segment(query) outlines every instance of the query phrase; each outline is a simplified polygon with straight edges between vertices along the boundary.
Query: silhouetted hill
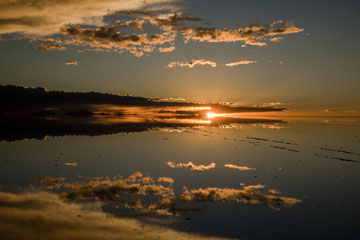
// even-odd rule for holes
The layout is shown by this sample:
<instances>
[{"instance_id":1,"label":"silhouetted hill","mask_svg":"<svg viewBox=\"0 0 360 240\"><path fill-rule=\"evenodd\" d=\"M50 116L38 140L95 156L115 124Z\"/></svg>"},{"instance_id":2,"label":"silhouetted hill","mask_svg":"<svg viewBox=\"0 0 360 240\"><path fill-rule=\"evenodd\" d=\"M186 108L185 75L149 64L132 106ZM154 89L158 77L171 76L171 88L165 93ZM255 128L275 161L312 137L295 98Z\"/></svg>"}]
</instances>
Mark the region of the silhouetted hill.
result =
<instances>
[{"instance_id":1,"label":"silhouetted hill","mask_svg":"<svg viewBox=\"0 0 360 240\"><path fill-rule=\"evenodd\" d=\"M26 108L30 106L43 107L49 106L66 105L70 104L74 105L91 104L111 104L125 106L184 106L193 105L193 104L182 102L158 102L148 98L129 96L122 96L113 94L94 92L75 92L53 91L49 91L44 88L40 87L35 88L12 85L0 85L0 108L3 110L8 110Z\"/></svg>"}]
</instances>

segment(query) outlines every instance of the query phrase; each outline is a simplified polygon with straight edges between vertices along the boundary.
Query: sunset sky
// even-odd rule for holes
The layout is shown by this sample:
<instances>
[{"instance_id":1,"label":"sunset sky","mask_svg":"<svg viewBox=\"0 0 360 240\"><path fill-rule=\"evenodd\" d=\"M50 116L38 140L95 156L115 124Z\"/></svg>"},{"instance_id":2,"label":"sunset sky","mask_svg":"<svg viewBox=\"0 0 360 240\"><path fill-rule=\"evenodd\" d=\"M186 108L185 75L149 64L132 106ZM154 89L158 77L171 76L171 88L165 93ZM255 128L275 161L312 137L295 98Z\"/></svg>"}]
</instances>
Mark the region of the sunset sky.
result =
<instances>
[{"instance_id":1,"label":"sunset sky","mask_svg":"<svg viewBox=\"0 0 360 240\"><path fill-rule=\"evenodd\" d=\"M45 87L52 90L81 91L96 91L150 97L169 97L201 102L238 102L245 105L279 102L297 108L308 108L354 110L360 111L360 70L359 65L360 45L360 2L349 0L344 1L324 0L313 1L257 0L183 0L102 0L57 1L53 0L0 0L0 83L40 87Z\"/></svg>"}]
</instances>

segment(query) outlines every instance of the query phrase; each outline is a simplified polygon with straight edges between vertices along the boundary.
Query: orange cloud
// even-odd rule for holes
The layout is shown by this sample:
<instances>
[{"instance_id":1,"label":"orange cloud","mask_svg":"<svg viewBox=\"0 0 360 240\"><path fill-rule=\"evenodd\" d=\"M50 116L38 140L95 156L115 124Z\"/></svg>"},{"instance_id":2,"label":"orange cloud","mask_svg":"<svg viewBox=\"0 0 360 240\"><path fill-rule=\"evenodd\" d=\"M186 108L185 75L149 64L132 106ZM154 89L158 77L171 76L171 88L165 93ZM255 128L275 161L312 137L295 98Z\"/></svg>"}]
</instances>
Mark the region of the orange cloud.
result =
<instances>
[{"instance_id":1,"label":"orange cloud","mask_svg":"<svg viewBox=\"0 0 360 240\"><path fill-rule=\"evenodd\" d=\"M170 183L170 184L174 183L174 179L170 178L171 177L159 177L158 180L158 182L163 182Z\"/></svg>"},{"instance_id":2,"label":"orange cloud","mask_svg":"<svg viewBox=\"0 0 360 240\"><path fill-rule=\"evenodd\" d=\"M282 38L284 37L274 37L268 40L271 40L269 41L275 42L279 42L284 39Z\"/></svg>"},{"instance_id":3,"label":"orange cloud","mask_svg":"<svg viewBox=\"0 0 360 240\"><path fill-rule=\"evenodd\" d=\"M159 52L171 52L175 50L175 47L173 46L169 46L171 47L164 47L166 48L159 47Z\"/></svg>"}]
</instances>

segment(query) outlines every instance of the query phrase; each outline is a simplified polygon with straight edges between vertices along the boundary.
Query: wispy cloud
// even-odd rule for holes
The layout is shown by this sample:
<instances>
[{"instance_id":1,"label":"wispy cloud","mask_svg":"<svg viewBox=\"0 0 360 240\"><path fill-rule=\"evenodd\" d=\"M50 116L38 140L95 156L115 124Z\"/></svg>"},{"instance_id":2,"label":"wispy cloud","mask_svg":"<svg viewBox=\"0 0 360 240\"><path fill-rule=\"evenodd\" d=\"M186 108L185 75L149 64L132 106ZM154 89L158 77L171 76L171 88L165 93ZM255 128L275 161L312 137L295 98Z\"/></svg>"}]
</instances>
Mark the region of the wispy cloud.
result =
<instances>
[{"instance_id":1,"label":"wispy cloud","mask_svg":"<svg viewBox=\"0 0 360 240\"><path fill-rule=\"evenodd\" d=\"M173 62L169 63L166 67L170 68L174 68L178 66L181 67L187 67L192 68L197 65L210 65L212 67L216 67L216 62L210 61L211 60L201 59L197 59L199 60L194 60L187 62Z\"/></svg>"},{"instance_id":2,"label":"wispy cloud","mask_svg":"<svg viewBox=\"0 0 360 240\"><path fill-rule=\"evenodd\" d=\"M186 41L213 42L242 42L247 45L266 46L267 44L265 41L266 37L270 37L274 36L291 34L303 32L305 29L298 28L293 25L289 23L285 23L280 20L266 26L249 26L244 28L234 29L228 29L226 28L221 30L214 28L206 28L202 27L194 28L183 28L181 32Z\"/></svg>"},{"instance_id":3,"label":"wispy cloud","mask_svg":"<svg viewBox=\"0 0 360 240\"><path fill-rule=\"evenodd\" d=\"M243 65L252 64L257 63L257 61L245 60L240 60L242 61L233 62L225 64L225 66L232 67L232 66Z\"/></svg>"},{"instance_id":4,"label":"wispy cloud","mask_svg":"<svg viewBox=\"0 0 360 240\"><path fill-rule=\"evenodd\" d=\"M236 169L240 171L243 171L256 170L255 168L251 168L246 166L240 166L232 164L225 164L224 166L227 168Z\"/></svg>"},{"instance_id":5,"label":"wispy cloud","mask_svg":"<svg viewBox=\"0 0 360 240\"><path fill-rule=\"evenodd\" d=\"M290 105L290 103L280 102L267 102L263 103L259 105L255 105L255 106L264 107L280 107Z\"/></svg>"},{"instance_id":6,"label":"wispy cloud","mask_svg":"<svg viewBox=\"0 0 360 240\"><path fill-rule=\"evenodd\" d=\"M76 66L78 66L78 61L73 61L69 62L66 62L65 65Z\"/></svg>"},{"instance_id":7,"label":"wispy cloud","mask_svg":"<svg viewBox=\"0 0 360 240\"><path fill-rule=\"evenodd\" d=\"M177 164L173 162L166 162L165 164L172 168L189 168L190 170L197 171L203 171L212 169L216 167L216 164L214 163L212 163L208 165L195 165L195 164L191 162L185 163L177 163Z\"/></svg>"},{"instance_id":8,"label":"wispy cloud","mask_svg":"<svg viewBox=\"0 0 360 240\"><path fill-rule=\"evenodd\" d=\"M164 47L166 48L159 47L159 52L171 52L175 50L175 47L173 46L169 46L171 47Z\"/></svg>"}]
</instances>

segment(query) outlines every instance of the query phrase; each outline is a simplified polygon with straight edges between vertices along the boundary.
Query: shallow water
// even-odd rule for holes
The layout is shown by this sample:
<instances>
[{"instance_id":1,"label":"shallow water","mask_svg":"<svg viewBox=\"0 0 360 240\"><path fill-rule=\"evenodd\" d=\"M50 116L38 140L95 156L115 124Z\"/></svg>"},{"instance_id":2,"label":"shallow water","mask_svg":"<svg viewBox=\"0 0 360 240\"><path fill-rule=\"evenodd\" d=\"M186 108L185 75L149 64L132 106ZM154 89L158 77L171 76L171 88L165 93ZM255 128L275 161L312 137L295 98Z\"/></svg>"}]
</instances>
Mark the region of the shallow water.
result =
<instances>
[{"instance_id":1,"label":"shallow water","mask_svg":"<svg viewBox=\"0 0 360 240\"><path fill-rule=\"evenodd\" d=\"M208 237L243 239L359 239L360 192L360 123L358 118L293 118L287 117L278 122L242 123L229 123L214 125L204 125L156 127L136 132L91 136L86 135L50 137L40 140L3 141L0 145L0 182L2 191L0 197L0 222L4 225L0 229L10 239L22 238L22 233L30 239L46 239L51 235L55 240L73 236L71 224L78 227L77 239L94 239L99 236L103 239L141 239L145 237L156 239L182 238L189 239ZM58 208L47 208L52 204L62 204L64 221L60 224L50 217ZM115 234L114 229L122 229L113 222L125 220L126 228L132 234L125 237ZM79 221L97 226L83 231ZM101 218L109 231L93 222ZM65 206L77 207L67 211ZM25 223L22 229L14 227ZM14 215L14 209L20 210ZM51 199L51 204L44 201Z\"/></svg>"}]
</instances>

